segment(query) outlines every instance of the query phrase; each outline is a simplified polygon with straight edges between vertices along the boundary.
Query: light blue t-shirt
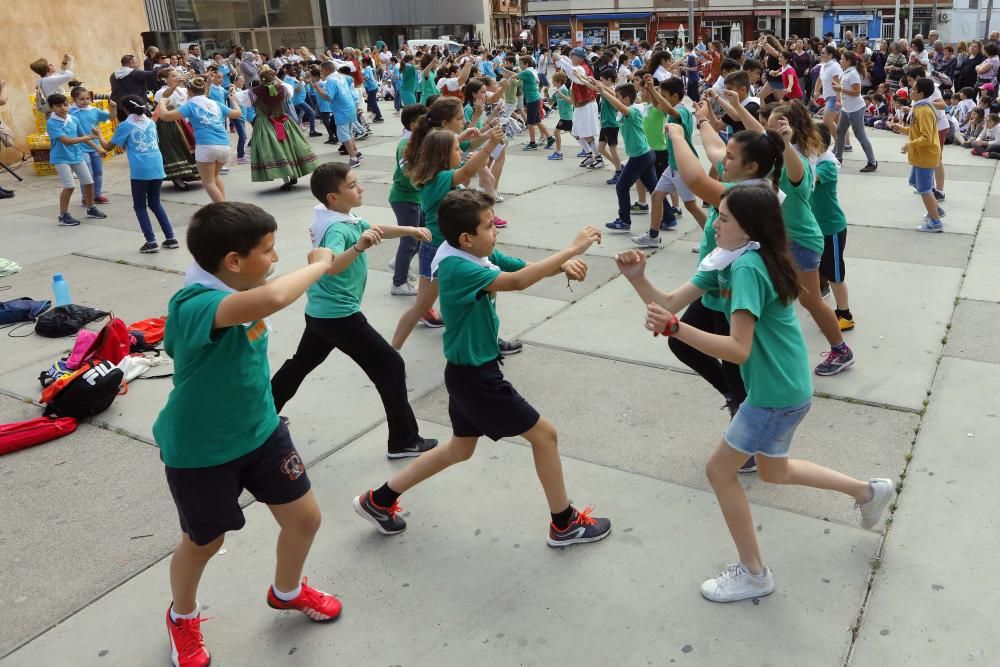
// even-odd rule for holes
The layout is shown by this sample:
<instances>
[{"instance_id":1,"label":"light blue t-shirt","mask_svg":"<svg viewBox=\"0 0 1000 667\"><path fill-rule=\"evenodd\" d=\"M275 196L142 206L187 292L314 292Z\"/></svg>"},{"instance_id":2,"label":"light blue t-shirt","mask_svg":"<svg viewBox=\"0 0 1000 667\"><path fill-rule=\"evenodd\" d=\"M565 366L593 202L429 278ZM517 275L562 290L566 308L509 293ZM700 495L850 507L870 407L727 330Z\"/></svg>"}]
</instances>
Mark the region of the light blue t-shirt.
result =
<instances>
[{"instance_id":1,"label":"light blue t-shirt","mask_svg":"<svg viewBox=\"0 0 1000 667\"><path fill-rule=\"evenodd\" d=\"M316 95L318 108L321 113L329 113L333 111L332 100L326 99L318 93ZM325 79L312 84L315 89L322 89L325 94L332 97L331 87L332 85L332 79Z\"/></svg>"},{"instance_id":2,"label":"light blue t-shirt","mask_svg":"<svg viewBox=\"0 0 1000 667\"><path fill-rule=\"evenodd\" d=\"M231 69L228 65L224 64L219 64L217 67L218 71L223 77L223 81L222 86L227 89L231 83Z\"/></svg>"},{"instance_id":3,"label":"light blue t-shirt","mask_svg":"<svg viewBox=\"0 0 1000 667\"><path fill-rule=\"evenodd\" d=\"M480 64L480 69L483 75L486 76L495 78L495 73L492 61L488 60L483 60Z\"/></svg>"},{"instance_id":4,"label":"light blue t-shirt","mask_svg":"<svg viewBox=\"0 0 1000 667\"><path fill-rule=\"evenodd\" d=\"M103 110L92 106L85 109L73 108L70 111L70 115L74 117L79 123L83 134L92 134L96 126L110 118L110 114ZM82 151L86 153L96 153L96 149L88 143L79 144Z\"/></svg>"},{"instance_id":5,"label":"light blue t-shirt","mask_svg":"<svg viewBox=\"0 0 1000 667\"><path fill-rule=\"evenodd\" d=\"M225 120L228 109L221 107L213 101L209 100L210 104L203 105L190 101L182 105L178 110L191 124L194 130L196 145L229 146L230 142Z\"/></svg>"},{"instance_id":6,"label":"light blue t-shirt","mask_svg":"<svg viewBox=\"0 0 1000 667\"><path fill-rule=\"evenodd\" d=\"M305 86L301 84L301 82L291 75L288 75L283 79L285 83L291 86L294 91L291 100L293 106L304 103L305 102L306 94ZM301 91L297 90L301 85Z\"/></svg>"},{"instance_id":7,"label":"light blue t-shirt","mask_svg":"<svg viewBox=\"0 0 1000 667\"><path fill-rule=\"evenodd\" d=\"M327 85L327 92L331 96L332 110L336 125L348 124L357 119L357 103L352 80L344 75L328 80Z\"/></svg>"},{"instance_id":8,"label":"light blue t-shirt","mask_svg":"<svg viewBox=\"0 0 1000 667\"><path fill-rule=\"evenodd\" d=\"M163 165L162 155L159 148L159 141L155 123L151 121L142 129L129 118L117 126L110 143L125 148L130 169L130 179L135 180L161 180L166 178Z\"/></svg>"},{"instance_id":9,"label":"light blue t-shirt","mask_svg":"<svg viewBox=\"0 0 1000 667\"><path fill-rule=\"evenodd\" d=\"M211 84L207 97L217 103L228 111L228 104L225 92L221 86Z\"/></svg>"},{"instance_id":10,"label":"light blue t-shirt","mask_svg":"<svg viewBox=\"0 0 1000 667\"><path fill-rule=\"evenodd\" d=\"M377 90L378 86L374 70L371 66L366 66L363 70L363 84L366 91Z\"/></svg>"},{"instance_id":11,"label":"light blue t-shirt","mask_svg":"<svg viewBox=\"0 0 1000 667\"><path fill-rule=\"evenodd\" d=\"M73 164L82 162L84 157L83 150L80 143L68 145L61 142L60 137L74 137L85 136L77 119L72 115L68 115L65 120L52 113L47 122L47 132L51 141L50 158L50 164Z\"/></svg>"}]
</instances>

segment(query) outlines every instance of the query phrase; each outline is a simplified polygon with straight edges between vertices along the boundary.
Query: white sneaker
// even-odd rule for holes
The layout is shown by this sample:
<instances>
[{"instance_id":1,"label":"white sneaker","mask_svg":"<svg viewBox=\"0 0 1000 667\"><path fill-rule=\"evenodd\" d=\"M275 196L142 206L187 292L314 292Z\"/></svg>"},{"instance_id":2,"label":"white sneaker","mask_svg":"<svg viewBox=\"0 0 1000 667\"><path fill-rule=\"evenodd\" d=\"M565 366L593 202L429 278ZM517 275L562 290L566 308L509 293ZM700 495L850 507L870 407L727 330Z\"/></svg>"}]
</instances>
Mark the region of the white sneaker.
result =
<instances>
[{"instance_id":1,"label":"white sneaker","mask_svg":"<svg viewBox=\"0 0 1000 667\"><path fill-rule=\"evenodd\" d=\"M639 246L641 248L659 248L662 244L662 237L652 238L648 232L640 236L635 236L631 237L632 242Z\"/></svg>"},{"instance_id":2,"label":"white sneaker","mask_svg":"<svg viewBox=\"0 0 1000 667\"><path fill-rule=\"evenodd\" d=\"M882 478L871 479L872 496L870 500L864 503L855 503L856 507L860 509L862 526L866 529L872 529L878 524L885 509L892 497L894 486L891 480Z\"/></svg>"},{"instance_id":3,"label":"white sneaker","mask_svg":"<svg viewBox=\"0 0 1000 667\"><path fill-rule=\"evenodd\" d=\"M772 573L766 567L762 578L755 578L742 563L736 563L728 566L718 577L705 581L701 587L701 594L708 600L718 602L732 602L766 596L773 592L774 588Z\"/></svg>"},{"instance_id":4,"label":"white sneaker","mask_svg":"<svg viewBox=\"0 0 1000 667\"><path fill-rule=\"evenodd\" d=\"M231 171L230 170L228 166L223 166L219 171L220 174L227 174Z\"/></svg>"},{"instance_id":5,"label":"white sneaker","mask_svg":"<svg viewBox=\"0 0 1000 667\"><path fill-rule=\"evenodd\" d=\"M391 287L390 294L394 296L417 296L418 290L416 286L409 282L405 282L400 285L394 285Z\"/></svg>"},{"instance_id":6,"label":"white sneaker","mask_svg":"<svg viewBox=\"0 0 1000 667\"><path fill-rule=\"evenodd\" d=\"M505 201L505 199L499 191L495 191L495 192L491 194L491 195L496 203L501 203Z\"/></svg>"}]
</instances>

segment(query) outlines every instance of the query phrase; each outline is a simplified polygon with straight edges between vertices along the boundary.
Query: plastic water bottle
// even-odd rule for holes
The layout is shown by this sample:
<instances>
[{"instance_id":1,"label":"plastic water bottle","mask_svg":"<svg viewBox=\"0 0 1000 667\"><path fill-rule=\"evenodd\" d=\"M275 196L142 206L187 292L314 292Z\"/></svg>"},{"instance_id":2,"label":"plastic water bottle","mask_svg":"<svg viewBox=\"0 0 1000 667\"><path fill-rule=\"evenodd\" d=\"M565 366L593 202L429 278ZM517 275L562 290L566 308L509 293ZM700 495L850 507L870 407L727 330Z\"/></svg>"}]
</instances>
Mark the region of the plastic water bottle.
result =
<instances>
[{"instance_id":1,"label":"plastic water bottle","mask_svg":"<svg viewBox=\"0 0 1000 667\"><path fill-rule=\"evenodd\" d=\"M57 273L53 275L52 289L55 299L55 306L67 305L72 303L68 284L62 273Z\"/></svg>"}]
</instances>

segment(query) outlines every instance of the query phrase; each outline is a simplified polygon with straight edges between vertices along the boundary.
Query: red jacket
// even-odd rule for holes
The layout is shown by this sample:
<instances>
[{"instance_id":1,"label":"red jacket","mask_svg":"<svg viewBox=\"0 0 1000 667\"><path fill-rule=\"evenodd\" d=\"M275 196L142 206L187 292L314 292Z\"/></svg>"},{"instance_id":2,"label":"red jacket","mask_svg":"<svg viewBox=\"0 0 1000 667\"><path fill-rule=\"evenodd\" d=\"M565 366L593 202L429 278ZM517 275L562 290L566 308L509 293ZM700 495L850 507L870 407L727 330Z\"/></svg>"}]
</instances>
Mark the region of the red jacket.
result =
<instances>
[{"instance_id":1,"label":"red jacket","mask_svg":"<svg viewBox=\"0 0 1000 667\"><path fill-rule=\"evenodd\" d=\"M362 68L360 64L357 60L352 58L349 62L351 62L354 66L354 70L350 73L355 87L362 86L363 82L363 77Z\"/></svg>"},{"instance_id":2,"label":"red jacket","mask_svg":"<svg viewBox=\"0 0 1000 667\"><path fill-rule=\"evenodd\" d=\"M597 96L597 92L586 86L581 84L576 84L571 87L575 105L579 105L596 100ZM588 77L593 77L593 69L585 60L581 65Z\"/></svg>"}]
</instances>

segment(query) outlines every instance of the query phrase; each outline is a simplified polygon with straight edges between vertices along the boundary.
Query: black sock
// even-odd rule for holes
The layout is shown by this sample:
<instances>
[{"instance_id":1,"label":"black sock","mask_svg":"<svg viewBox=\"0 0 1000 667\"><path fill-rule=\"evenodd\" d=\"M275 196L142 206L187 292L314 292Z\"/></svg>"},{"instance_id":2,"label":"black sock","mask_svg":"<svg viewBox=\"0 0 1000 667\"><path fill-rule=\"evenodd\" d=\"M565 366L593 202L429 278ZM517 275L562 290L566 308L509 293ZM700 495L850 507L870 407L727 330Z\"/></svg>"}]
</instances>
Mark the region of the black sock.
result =
<instances>
[{"instance_id":1,"label":"black sock","mask_svg":"<svg viewBox=\"0 0 1000 667\"><path fill-rule=\"evenodd\" d=\"M373 491L372 500L377 506L384 508L390 508L397 500L401 494L394 491L385 483L379 488Z\"/></svg>"},{"instance_id":2,"label":"black sock","mask_svg":"<svg viewBox=\"0 0 1000 667\"><path fill-rule=\"evenodd\" d=\"M849 320L853 320L853 317L849 309L839 310L841 309L835 309L835 313L838 318L843 318Z\"/></svg>"},{"instance_id":3,"label":"black sock","mask_svg":"<svg viewBox=\"0 0 1000 667\"><path fill-rule=\"evenodd\" d=\"M562 530L566 529L573 514L573 509L572 505L568 505L566 509L561 512L551 514L552 522L558 530Z\"/></svg>"},{"instance_id":4,"label":"black sock","mask_svg":"<svg viewBox=\"0 0 1000 667\"><path fill-rule=\"evenodd\" d=\"M657 238L659 233L659 229L651 229L650 228L649 233L650 238Z\"/></svg>"}]
</instances>

